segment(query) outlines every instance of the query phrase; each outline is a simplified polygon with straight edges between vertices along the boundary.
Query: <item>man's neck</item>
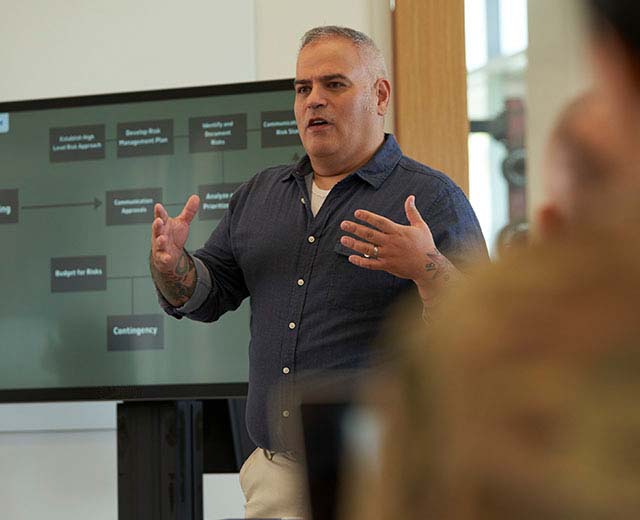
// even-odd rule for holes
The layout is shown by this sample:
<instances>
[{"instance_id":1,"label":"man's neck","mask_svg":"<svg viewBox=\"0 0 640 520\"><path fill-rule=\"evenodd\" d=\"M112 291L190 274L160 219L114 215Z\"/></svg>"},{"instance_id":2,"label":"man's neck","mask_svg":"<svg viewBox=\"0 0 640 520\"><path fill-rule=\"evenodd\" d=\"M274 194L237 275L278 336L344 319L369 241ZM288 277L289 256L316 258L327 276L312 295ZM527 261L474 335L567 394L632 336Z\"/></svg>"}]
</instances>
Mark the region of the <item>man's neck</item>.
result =
<instances>
[{"instance_id":1,"label":"man's neck","mask_svg":"<svg viewBox=\"0 0 640 520\"><path fill-rule=\"evenodd\" d=\"M316 184L320 189L329 190L333 188L337 183L369 162L375 154L384 143L384 135L381 140L366 153L359 157L354 159L351 163L347 163L342 159L337 160L334 158L310 158L313 172L313 178Z\"/></svg>"},{"instance_id":2,"label":"man's neck","mask_svg":"<svg viewBox=\"0 0 640 520\"><path fill-rule=\"evenodd\" d=\"M339 174L325 175L320 174L314 170L313 173L313 181L317 187L323 190L330 190L339 182L353 172L348 172Z\"/></svg>"}]
</instances>

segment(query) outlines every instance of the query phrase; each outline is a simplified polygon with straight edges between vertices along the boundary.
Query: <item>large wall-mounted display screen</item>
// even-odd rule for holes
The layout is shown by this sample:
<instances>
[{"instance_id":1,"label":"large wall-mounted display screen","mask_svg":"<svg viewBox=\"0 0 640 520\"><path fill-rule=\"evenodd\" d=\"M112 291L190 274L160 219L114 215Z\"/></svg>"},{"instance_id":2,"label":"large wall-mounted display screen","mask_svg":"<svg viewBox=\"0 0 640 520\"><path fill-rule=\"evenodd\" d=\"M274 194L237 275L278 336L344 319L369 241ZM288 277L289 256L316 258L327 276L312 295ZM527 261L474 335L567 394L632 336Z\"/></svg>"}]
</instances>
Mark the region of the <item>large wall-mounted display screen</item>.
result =
<instances>
[{"instance_id":1,"label":"large wall-mounted display screen","mask_svg":"<svg viewBox=\"0 0 640 520\"><path fill-rule=\"evenodd\" d=\"M293 82L289 80L72 98L0 103L0 336L0 401L208 397L241 394L246 388L249 334L248 302L213 325L169 318L160 310L149 271L150 230L155 202L162 202L173 215L179 213L190 194L199 194L202 206L192 224L187 249L195 249L203 244L223 214L235 189L264 167L297 161L303 153L293 114Z\"/></svg>"}]
</instances>

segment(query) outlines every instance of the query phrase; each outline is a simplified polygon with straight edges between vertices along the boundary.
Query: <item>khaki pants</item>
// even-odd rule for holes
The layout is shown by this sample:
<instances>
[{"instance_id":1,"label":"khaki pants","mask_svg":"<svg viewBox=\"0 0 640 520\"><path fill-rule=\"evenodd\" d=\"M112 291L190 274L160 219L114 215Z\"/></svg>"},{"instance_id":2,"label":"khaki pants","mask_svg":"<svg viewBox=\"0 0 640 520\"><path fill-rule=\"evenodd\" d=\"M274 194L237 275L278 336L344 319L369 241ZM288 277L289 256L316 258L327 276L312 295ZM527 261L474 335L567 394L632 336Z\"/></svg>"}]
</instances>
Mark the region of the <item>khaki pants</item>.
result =
<instances>
[{"instance_id":1,"label":"khaki pants","mask_svg":"<svg viewBox=\"0 0 640 520\"><path fill-rule=\"evenodd\" d=\"M245 511L245 518L283 518L310 519L307 504L307 484L304 466L291 455L284 453L274 453L258 448L249 457L242 466L239 476L240 484L246 500Z\"/></svg>"}]
</instances>

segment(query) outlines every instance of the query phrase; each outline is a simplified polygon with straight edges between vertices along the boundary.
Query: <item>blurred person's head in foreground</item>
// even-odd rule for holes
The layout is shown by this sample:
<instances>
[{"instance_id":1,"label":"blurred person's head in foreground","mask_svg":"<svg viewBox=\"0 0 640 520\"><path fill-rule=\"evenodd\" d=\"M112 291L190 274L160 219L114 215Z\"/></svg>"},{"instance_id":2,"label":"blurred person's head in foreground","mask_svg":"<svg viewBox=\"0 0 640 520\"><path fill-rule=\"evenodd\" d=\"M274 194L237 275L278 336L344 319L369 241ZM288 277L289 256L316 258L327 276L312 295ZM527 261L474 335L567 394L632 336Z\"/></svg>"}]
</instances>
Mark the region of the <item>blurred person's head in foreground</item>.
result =
<instances>
[{"instance_id":1,"label":"blurred person's head in foreground","mask_svg":"<svg viewBox=\"0 0 640 520\"><path fill-rule=\"evenodd\" d=\"M575 98L560 114L550 136L545 159L545 167L542 173L545 201L536 213L536 230L543 240L560 233L565 233L579 225L596 224L602 219L602 213L612 212L611 201L619 197L621 191L628 191L626 175L615 167L616 160L615 147L611 139L610 117L602 97L592 91Z\"/></svg>"},{"instance_id":2,"label":"blurred person's head in foreground","mask_svg":"<svg viewBox=\"0 0 640 520\"><path fill-rule=\"evenodd\" d=\"M379 388L387 404L382 407L385 432L381 453L384 496L372 499L367 519L510 520L595 520L640 518L640 343L640 320L636 317L640 293L640 242L628 240L629 230L624 226L606 230L578 229L562 241L535 244L486 269L450 299L428 329L399 327L396 337L401 346L387 386Z\"/></svg>"},{"instance_id":3,"label":"blurred person's head in foreground","mask_svg":"<svg viewBox=\"0 0 640 520\"><path fill-rule=\"evenodd\" d=\"M595 79L593 90L577 98L562 112L552 133L547 154L544 174L547 199L536 215L536 231L544 238L570 230L577 223L599 224L604 214L617 212L620 205L633 205L640 192L640 3L636 0L585 0L590 16L590 53Z\"/></svg>"}]
</instances>

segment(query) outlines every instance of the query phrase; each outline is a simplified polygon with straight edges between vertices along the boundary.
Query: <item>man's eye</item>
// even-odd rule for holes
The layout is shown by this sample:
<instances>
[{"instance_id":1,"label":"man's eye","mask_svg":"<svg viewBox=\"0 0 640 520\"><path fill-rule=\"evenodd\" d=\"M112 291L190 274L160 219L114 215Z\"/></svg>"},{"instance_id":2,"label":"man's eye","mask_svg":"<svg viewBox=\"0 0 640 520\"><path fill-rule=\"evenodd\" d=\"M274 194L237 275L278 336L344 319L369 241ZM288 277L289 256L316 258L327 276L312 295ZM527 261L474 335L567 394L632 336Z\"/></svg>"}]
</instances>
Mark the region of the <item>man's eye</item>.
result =
<instances>
[{"instance_id":1,"label":"man's eye","mask_svg":"<svg viewBox=\"0 0 640 520\"><path fill-rule=\"evenodd\" d=\"M305 94L309 92L310 88L306 86L299 86L296 90L297 94Z\"/></svg>"},{"instance_id":2,"label":"man's eye","mask_svg":"<svg viewBox=\"0 0 640 520\"><path fill-rule=\"evenodd\" d=\"M332 89L336 89L340 88L344 86L344 83L340 82L330 82L329 84L328 82L328 87Z\"/></svg>"}]
</instances>

